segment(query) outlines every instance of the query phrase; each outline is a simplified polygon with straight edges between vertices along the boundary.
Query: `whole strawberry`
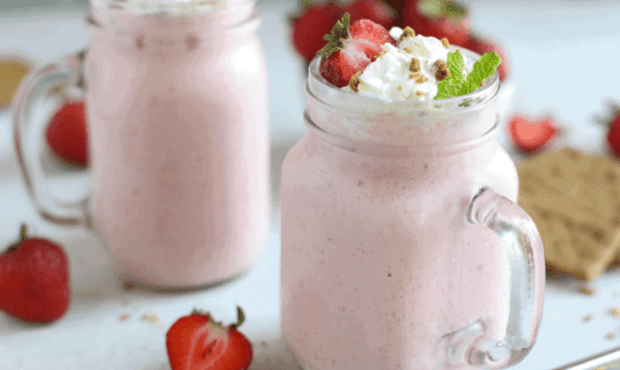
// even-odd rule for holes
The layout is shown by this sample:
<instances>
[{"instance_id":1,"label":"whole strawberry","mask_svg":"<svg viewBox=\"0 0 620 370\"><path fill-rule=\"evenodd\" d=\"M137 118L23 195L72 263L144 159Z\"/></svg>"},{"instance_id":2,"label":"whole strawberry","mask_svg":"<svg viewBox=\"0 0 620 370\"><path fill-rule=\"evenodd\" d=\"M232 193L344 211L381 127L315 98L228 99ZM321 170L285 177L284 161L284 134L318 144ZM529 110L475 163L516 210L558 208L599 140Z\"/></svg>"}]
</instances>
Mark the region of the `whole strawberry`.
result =
<instances>
[{"instance_id":1,"label":"whole strawberry","mask_svg":"<svg viewBox=\"0 0 620 370\"><path fill-rule=\"evenodd\" d=\"M465 47L470 39L470 19L464 6L449 0L418 0L407 3L403 11L403 20L406 25L414 29L415 32L424 36L432 36L440 39L447 38L451 44Z\"/></svg>"},{"instance_id":2,"label":"whole strawberry","mask_svg":"<svg viewBox=\"0 0 620 370\"><path fill-rule=\"evenodd\" d=\"M500 57L502 61L501 65L498 68L498 73L501 81L503 81L509 76L510 72L510 62L507 54L498 42L493 42L485 39L478 36L472 36L465 47L481 55L486 53L490 53L495 51Z\"/></svg>"},{"instance_id":3,"label":"whole strawberry","mask_svg":"<svg viewBox=\"0 0 620 370\"><path fill-rule=\"evenodd\" d=\"M53 153L62 160L66 162L79 167L87 166L88 160L87 129L85 111L85 106L83 101L67 101L61 108L52 118L47 128L46 137L48 145Z\"/></svg>"},{"instance_id":4,"label":"whole strawberry","mask_svg":"<svg viewBox=\"0 0 620 370\"><path fill-rule=\"evenodd\" d=\"M0 255L0 309L11 316L30 322L46 323L54 321L65 315L70 303L70 286L68 260L65 253L61 247L45 239L27 237L25 224L21 228L21 239Z\"/></svg>"},{"instance_id":5,"label":"whole strawberry","mask_svg":"<svg viewBox=\"0 0 620 370\"><path fill-rule=\"evenodd\" d=\"M180 318L171 326L166 335L166 345L169 360L172 370L246 370L252 361L253 355L252 345L244 335L236 329L244 322L245 317L241 308L237 307L238 317L237 323L225 327L219 322L215 322L208 312L204 314L195 310L192 314Z\"/></svg>"},{"instance_id":6,"label":"whole strawberry","mask_svg":"<svg viewBox=\"0 0 620 370\"><path fill-rule=\"evenodd\" d=\"M344 10L350 14L350 21L353 22L357 20L366 19L370 20L380 25L389 30L394 26L395 12L389 5L382 0L353 0Z\"/></svg>"},{"instance_id":7,"label":"whole strawberry","mask_svg":"<svg viewBox=\"0 0 620 370\"><path fill-rule=\"evenodd\" d=\"M607 120L608 130L606 138L610 150L612 154L618 158L620 158L620 107L616 106L612 106L613 114L611 119Z\"/></svg>"},{"instance_id":8,"label":"whole strawberry","mask_svg":"<svg viewBox=\"0 0 620 370\"><path fill-rule=\"evenodd\" d=\"M509 122L509 133L512 141L516 148L525 153L533 153L538 151L545 147L555 136L559 134L559 130L551 118L545 118L536 120L520 115L514 115Z\"/></svg>"},{"instance_id":9,"label":"whole strawberry","mask_svg":"<svg viewBox=\"0 0 620 370\"><path fill-rule=\"evenodd\" d=\"M316 55L317 51L323 47L324 43L323 36L330 31L334 24L341 18L344 13L344 8L334 2L328 2L320 4L305 3L302 13L298 16L292 18L293 33L292 35L294 47L308 64Z\"/></svg>"},{"instance_id":10,"label":"whole strawberry","mask_svg":"<svg viewBox=\"0 0 620 370\"><path fill-rule=\"evenodd\" d=\"M349 28L350 16L347 12L341 20L334 25L331 34L326 35L325 40L329 42L318 52L321 57L320 68L321 75L329 82L339 88L348 85L353 75L364 70L366 66L376 59L382 50L382 44L389 43L396 46L396 41L383 26L366 19L355 21Z\"/></svg>"}]
</instances>

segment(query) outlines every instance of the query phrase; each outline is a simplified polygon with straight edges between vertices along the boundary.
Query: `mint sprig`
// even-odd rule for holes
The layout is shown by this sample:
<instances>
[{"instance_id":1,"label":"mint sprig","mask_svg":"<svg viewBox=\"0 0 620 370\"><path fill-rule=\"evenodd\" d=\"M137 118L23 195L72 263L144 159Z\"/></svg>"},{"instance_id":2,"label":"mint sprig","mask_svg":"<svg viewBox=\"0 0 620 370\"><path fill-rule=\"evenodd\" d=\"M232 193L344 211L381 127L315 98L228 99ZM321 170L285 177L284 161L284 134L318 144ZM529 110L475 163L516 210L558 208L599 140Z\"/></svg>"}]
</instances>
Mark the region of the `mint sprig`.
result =
<instances>
[{"instance_id":1,"label":"mint sprig","mask_svg":"<svg viewBox=\"0 0 620 370\"><path fill-rule=\"evenodd\" d=\"M447 64L450 74L445 80L439 82L437 95L434 98L434 100L465 95L475 91L480 87L494 74L496 69L501 64L501 59L496 52L488 53L484 54L474 65L472 71L468 74L466 79L463 75L464 63L463 58L458 50L455 52L449 52L447 56Z\"/></svg>"}]
</instances>

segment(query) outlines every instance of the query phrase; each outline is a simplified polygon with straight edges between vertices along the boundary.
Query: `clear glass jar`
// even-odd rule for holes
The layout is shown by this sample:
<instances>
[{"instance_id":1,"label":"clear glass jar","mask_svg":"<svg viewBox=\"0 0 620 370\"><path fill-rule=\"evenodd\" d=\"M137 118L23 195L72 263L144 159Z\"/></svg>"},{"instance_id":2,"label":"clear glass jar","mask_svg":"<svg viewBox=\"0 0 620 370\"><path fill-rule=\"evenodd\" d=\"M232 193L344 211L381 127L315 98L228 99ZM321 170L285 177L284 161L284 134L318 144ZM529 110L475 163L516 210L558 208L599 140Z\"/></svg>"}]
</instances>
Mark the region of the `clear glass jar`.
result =
<instances>
[{"instance_id":1,"label":"clear glass jar","mask_svg":"<svg viewBox=\"0 0 620 370\"><path fill-rule=\"evenodd\" d=\"M317 58L310 65L307 87L308 103L304 116L309 132L289 152L282 167L281 188L282 249L281 266L282 337L306 370L395 370L430 370L486 368L499 369L519 362L533 346L542 312L544 280L544 257L539 233L528 215L516 204L518 181L514 164L495 138L498 126L496 100L500 86L497 74L475 93L462 97L428 102L386 101L336 89L319 76ZM478 58L477 54L461 49L465 57Z\"/></svg>"},{"instance_id":2,"label":"clear glass jar","mask_svg":"<svg viewBox=\"0 0 620 370\"><path fill-rule=\"evenodd\" d=\"M37 180L42 177L35 164L36 154L23 156L21 162L33 200L44 217L56 222L90 225L107 244L116 271L124 279L155 287L176 288L198 287L228 279L247 269L257 258L267 240L270 207L269 172L267 77L265 58L256 32L260 18L252 0L208 1L93 1L88 21L93 37L84 61L78 56L40 69L27 80L17 101L15 128L22 146L33 146L26 139L32 130L41 130L43 123L29 119L31 102L48 98L54 86L62 85L66 91L73 85L83 86L86 100L92 185L92 195L78 206L60 205Z\"/></svg>"}]
</instances>

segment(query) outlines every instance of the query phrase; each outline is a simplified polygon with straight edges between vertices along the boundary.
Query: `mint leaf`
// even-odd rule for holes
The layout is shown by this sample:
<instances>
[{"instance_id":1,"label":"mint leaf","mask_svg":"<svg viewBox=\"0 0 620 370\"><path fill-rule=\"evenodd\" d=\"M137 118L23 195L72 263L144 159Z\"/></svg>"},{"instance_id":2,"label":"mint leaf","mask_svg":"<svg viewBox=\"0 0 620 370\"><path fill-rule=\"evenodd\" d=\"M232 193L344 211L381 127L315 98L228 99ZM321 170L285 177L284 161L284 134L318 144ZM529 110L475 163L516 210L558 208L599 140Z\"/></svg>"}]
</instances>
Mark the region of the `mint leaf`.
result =
<instances>
[{"instance_id":1,"label":"mint leaf","mask_svg":"<svg viewBox=\"0 0 620 370\"><path fill-rule=\"evenodd\" d=\"M467 77L467 82L476 85L480 86L486 82L494 73L496 69L502 61L496 52L492 52L483 55L474 65L471 73Z\"/></svg>"},{"instance_id":2,"label":"mint leaf","mask_svg":"<svg viewBox=\"0 0 620 370\"><path fill-rule=\"evenodd\" d=\"M459 96L462 84L462 81L457 81L449 77L444 80L440 82L438 86L438 90L437 94L433 99L442 99L451 97L455 96Z\"/></svg>"},{"instance_id":3,"label":"mint leaf","mask_svg":"<svg viewBox=\"0 0 620 370\"><path fill-rule=\"evenodd\" d=\"M464 65L463 58L459 51L454 52L449 52L447 56L447 65L450 71L450 76L444 80L438 83L438 90L437 94L434 98L434 100L465 95L474 92L486 82L495 72L501 61L499 57L495 52L484 54L474 65L471 73L468 74L467 79L464 78L463 73Z\"/></svg>"},{"instance_id":4,"label":"mint leaf","mask_svg":"<svg viewBox=\"0 0 620 370\"><path fill-rule=\"evenodd\" d=\"M463 72L464 67L464 63L463 58L459 51L454 52L449 52L447 56L447 66L451 73L449 78L455 79L458 81L464 81Z\"/></svg>"}]
</instances>

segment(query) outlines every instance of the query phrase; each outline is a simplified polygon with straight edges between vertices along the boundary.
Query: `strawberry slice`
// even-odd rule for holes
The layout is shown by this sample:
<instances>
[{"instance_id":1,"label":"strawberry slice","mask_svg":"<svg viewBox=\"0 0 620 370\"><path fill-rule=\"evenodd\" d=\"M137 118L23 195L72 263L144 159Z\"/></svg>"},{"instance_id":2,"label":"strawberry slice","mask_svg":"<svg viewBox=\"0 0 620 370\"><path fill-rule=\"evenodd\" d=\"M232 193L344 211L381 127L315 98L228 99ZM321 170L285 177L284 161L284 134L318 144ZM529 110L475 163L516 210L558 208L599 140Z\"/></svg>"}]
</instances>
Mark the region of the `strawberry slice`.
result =
<instances>
[{"instance_id":1,"label":"strawberry slice","mask_svg":"<svg viewBox=\"0 0 620 370\"><path fill-rule=\"evenodd\" d=\"M244 322L245 317L241 308L237 306L238 316L237 323L227 326L213 320L209 313L202 313L195 310L188 316L181 317L171 326L166 335L166 344L169 360L172 370L247 370L253 358L252 345L242 333L238 332L237 328Z\"/></svg>"},{"instance_id":2,"label":"strawberry slice","mask_svg":"<svg viewBox=\"0 0 620 370\"><path fill-rule=\"evenodd\" d=\"M515 115L509 122L509 132L514 145L523 152L528 153L532 153L540 150L552 140L558 133L558 129L550 118L542 119L535 121L521 115Z\"/></svg>"},{"instance_id":3,"label":"strawberry slice","mask_svg":"<svg viewBox=\"0 0 620 370\"><path fill-rule=\"evenodd\" d=\"M340 21L336 22L330 34L325 35L325 40L329 42L317 53L321 55L320 70L321 75L330 83L338 87L343 87L348 85L353 75L364 70L366 66L376 59L382 50L382 44L389 43L396 46L396 41L384 27L367 19L356 20L349 28L350 16L347 12Z\"/></svg>"}]
</instances>

